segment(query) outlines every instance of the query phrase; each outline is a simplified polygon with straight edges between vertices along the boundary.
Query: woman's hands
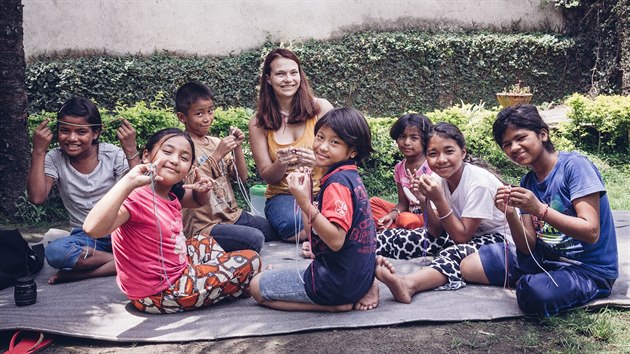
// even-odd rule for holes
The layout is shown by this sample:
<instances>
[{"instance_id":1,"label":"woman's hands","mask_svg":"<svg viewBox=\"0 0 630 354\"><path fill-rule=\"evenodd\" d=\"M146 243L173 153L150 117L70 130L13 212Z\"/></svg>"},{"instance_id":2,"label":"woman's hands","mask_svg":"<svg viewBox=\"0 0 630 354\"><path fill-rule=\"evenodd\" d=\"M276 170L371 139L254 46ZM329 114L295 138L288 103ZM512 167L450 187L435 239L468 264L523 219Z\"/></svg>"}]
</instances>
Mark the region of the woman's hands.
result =
<instances>
[{"instance_id":1,"label":"woman's hands","mask_svg":"<svg viewBox=\"0 0 630 354\"><path fill-rule=\"evenodd\" d=\"M281 164L288 166L297 166L311 168L315 165L316 162L314 153L311 149L296 147L290 147L286 148L278 149L276 153L279 160Z\"/></svg>"}]
</instances>

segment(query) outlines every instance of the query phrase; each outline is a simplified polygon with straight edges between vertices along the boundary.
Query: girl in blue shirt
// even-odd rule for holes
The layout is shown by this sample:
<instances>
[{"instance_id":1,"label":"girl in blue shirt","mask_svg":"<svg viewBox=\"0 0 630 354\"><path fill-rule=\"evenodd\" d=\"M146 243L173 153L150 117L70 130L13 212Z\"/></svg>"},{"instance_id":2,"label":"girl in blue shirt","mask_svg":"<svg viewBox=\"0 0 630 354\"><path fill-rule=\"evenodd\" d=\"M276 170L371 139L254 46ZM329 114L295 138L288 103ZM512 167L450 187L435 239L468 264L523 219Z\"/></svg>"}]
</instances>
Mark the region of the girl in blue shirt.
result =
<instances>
[{"instance_id":1,"label":"girl in blue shirt","mask_svg":"<svg viewBox=\"0 0 630 354\"><path fill-rule=\"evenodd\" d=\"M548 127L534 105L519 105L502 109L493 126L494 139L508 157L516 163L531 169L522 179L519 187L502 186L498 188L495 200L496 207L505 212L515 244L507 253L503 244L486 245L463 261L461 267L464 279L483 284L502 285L506 283L516 287L517 300L521 309L528 314L551 315L563 310L583 305L594 299L609 296L614 282L618 275L618 266L616 237L613 219L602 178L596 167L585 157L575 152L557 152L550 139Z\"/></svg>"}]
</instances>

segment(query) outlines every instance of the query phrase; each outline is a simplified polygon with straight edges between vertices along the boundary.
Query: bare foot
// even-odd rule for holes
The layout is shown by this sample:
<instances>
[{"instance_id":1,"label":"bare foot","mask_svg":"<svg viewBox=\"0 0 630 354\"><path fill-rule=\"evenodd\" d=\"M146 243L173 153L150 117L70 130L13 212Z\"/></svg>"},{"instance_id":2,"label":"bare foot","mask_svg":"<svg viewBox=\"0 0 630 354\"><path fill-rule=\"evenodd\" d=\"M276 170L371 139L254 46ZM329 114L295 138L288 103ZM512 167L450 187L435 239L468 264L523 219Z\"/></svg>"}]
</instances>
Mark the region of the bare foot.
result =
<instances>
[{"instance_id":1,"label":"bare foot","mask_svg":"<svg viewBox=\"0 0 630 354\"><path fill-rule=\"evenodd\" d=\"M306 241L302 243L302 255L304 258L308 258L313 259L315 258L314 254L312 253L311 246L309 241Z\"/></svg>"},{"instance_id":2,"label":"bare foot","mask_svg":"<svg viewBox=\"0 0 630 354\"><path fill-rule=\"evenodd\" d=\"M354 309L357 310L363 311L367 310L371 310L377 307L379 302L379 289L378 284L375 279L367 293L354 305Z\"/></svg>"},{"instance_id":3,"label":"bare foot","mask_svg":"<svg viewBox=\"0 0 630 354\"><path fill-rule=\"evenodd\" d=\"M413 294L412 290L408 286L403 279L402 279L395 274L395 269L393 265L383 257L379 255L376 261L376 278L387 286L396 300L400 302L408 304L411 303L411 298Z\"/></svg>"},{"instance_id":4,"label":"bare foot","mask_svg":"<svg viewBox=\"0 0 630 354\"><path fill-rule=\"evenodd\" d=\"M61 270L57 271L50 279L49 277L48 284L56 284L65 282L71 280L69 279L65 279L69 277L68 276L67 271Z\"/></svg>"}]
</instances>

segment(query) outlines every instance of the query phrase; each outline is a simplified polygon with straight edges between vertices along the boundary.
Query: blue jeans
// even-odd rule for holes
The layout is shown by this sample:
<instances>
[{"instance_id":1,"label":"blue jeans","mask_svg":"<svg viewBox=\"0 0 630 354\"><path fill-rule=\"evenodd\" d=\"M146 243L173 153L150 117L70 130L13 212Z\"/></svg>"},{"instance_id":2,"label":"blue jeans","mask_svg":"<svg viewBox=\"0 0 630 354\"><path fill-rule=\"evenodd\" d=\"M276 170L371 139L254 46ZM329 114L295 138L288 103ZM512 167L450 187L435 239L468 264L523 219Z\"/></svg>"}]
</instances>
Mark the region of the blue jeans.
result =
<instances>
[{"instance_id":1,"label":"blue jeans","mask_svg":"<svg viewBox=\"0 0 630 354\"><path fill-rule=\"evenodd\" d=\"M80 256L85 255L87 247L90 251L94 249L98 251L112 252L112 247L111 236L95 239L86 234L81 228L73 228L70 235L56 239L49 243L45 249L45 258L50 266L57 269L70 270L74 267Z\"/></svg>"},{"instance_id":2,"label":"blue jeans","mask_svg":"<svg viewBox=\"0 0 630 354\"><path fill-rule=\"evenodd\" d=\"M304 303L313 304L314 302L308 296L303 282L304 274L304 270L292 269L270 269L262 272L259 283L261 297L267 301L282 301Z\"/></svg>"},{"instance_id":3,"label":"blue jeans","mask_svg":"<svg viewBox=\"0 0 630 354\"><path fill-rule=\"evenodd\" d=\"M256 216L244 211L234 224L218 224L213 227L210 234L226 252L249 249L258 252L262 250L265 241L270 241L279 240L279 237L266 219L260 216Z\"/></svg>"},{"instance_id":4,"label":"blue jeans","mask_svg":"<svg viewBox=\"0 0 630 354\"><path fill-rule=\"evenodd\" d=\"M548 316L553 315L561 311L583 305L595 299L609 296L615 279L605 279L583 265L577 265L564 262L545 260L541 248L537 246L533 251L533 255L538 263L543 266L549 275L544 272L536 263L531 255L526 255L516 251L516 247L511 243L507 253L508 257L507 268L508 268L507 283L512 287L516 287L516 294L519 307L528 314L536 314ZM479 254L486 276L492 285L503 286L506 281L506 274L505 248L503 243L481 246Z\"/></svg>"},{"instance_id":5,"label":"blue jeans","mask_svg":"<svg viewBox=\"0 0 630 354\"><path fill-rule=\"evenodd\" d=\"M293 237L303 229L302 214L300 209L296 205L295 198L289 194L280 194L266 200L265 215L271 226L277 233L282 240L286 241Z\"/></svg>"}]
</instances>

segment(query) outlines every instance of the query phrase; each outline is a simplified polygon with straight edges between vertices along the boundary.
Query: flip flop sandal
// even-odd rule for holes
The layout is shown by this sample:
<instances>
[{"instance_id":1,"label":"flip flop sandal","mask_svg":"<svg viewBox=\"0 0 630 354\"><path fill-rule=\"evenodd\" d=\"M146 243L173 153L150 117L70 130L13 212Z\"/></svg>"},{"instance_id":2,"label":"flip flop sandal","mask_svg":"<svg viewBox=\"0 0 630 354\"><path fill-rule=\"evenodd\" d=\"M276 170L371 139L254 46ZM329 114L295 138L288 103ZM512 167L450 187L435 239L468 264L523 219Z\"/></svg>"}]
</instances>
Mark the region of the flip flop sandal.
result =
<instances>
[{"instance_id":1,"label":"flip flop sandal","mask_svg":"<svg viewBox=\"0 0 630 354\"><path fill-rule=\"evenodd\" d=\"M28 354L35 353L49 346L54 340L54 336L45 337L44 332L34 332L22 330L18 330L12 337L10 342L9 349L5 354Z\"/></svg>"}]
</instances>

